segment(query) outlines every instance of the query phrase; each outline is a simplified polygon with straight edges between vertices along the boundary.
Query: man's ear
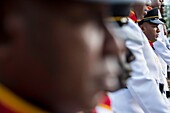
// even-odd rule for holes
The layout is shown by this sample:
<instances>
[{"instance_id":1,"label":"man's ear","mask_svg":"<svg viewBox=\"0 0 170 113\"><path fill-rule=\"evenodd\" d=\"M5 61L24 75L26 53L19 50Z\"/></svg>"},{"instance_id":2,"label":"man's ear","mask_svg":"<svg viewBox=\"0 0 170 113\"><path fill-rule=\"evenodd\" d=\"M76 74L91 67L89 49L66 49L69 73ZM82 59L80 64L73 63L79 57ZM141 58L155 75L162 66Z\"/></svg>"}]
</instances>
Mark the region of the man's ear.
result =
<instances>
[{"instance_id":1,"label":"man's ear","mask_svg":"<svg viewBox=\"0 0 170 113\"><path fill-rule=\"evenodd\" d=\"M1 23L0 30L1 28L0 35L0 62L6 58L8 58L12 52L14 46L16 46L16 40L17 40L22 37L23 31L24 30L23 25L23 21L21 21L21 17L13 13L9 14L11 13L8 14L4 17L2 18L5 19L1 21L2 25Z\"/></svg>"},{"instance_id":2,"label":"man's ear","mask_svg":"<svg viewBox=\"0 0 170 113\"><path fill-rule=\"evenodd\" d=\"M143 24L139 26L143 32L145 32L145 28Z\"/></svg>"}]
</instances>

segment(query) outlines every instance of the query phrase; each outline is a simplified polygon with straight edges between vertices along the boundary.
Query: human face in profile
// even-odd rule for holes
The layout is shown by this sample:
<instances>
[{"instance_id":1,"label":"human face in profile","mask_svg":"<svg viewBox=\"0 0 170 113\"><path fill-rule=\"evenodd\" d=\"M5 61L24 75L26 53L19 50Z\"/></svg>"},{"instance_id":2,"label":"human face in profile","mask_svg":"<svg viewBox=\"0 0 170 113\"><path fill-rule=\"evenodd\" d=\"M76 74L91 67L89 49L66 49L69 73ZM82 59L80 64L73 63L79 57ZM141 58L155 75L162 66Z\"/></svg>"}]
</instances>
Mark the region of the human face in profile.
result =
<instances>
[{"instance_id":1,"label":"human face in profile","mask_svg":"<svg viewBox=\"0 0 170 113\"><path fill-rule=\"evenodd\" d=\"M116 36L114 38L114 33L110 33L109 29L104 20L109 17L108 12L109 5L93 4L78 2L59 2L55 3L27 1L27 4L23 4L19 7L10 7L15 9L9 9L5 19L5 26L7 34L10 36L11 40L8 52L10 56L4 60L4 64L1 69L4 76L0 78L11 78L9 87L11 87L15 93L26 99L34 104L35 101L46 107L47 110L53 112L76 112L80 110L89 110L96 105L104 90L113 90L120 88L118 78L121 74L121 69L118 58L124 54L120 54L125 50L123 43L122 46L117 46ZM17 6L21 4L13 4ZM7 79L3 81L9 81Z\"/></svg>"}]
</instances>

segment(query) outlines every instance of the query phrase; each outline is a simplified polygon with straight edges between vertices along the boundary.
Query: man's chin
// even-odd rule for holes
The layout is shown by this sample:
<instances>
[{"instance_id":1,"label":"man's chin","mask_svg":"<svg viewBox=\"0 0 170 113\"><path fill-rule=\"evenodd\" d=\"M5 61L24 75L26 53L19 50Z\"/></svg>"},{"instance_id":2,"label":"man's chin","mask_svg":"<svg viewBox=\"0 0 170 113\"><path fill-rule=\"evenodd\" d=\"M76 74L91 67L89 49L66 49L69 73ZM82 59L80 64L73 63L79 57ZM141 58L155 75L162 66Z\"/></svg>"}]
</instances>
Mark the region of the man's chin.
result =
<instances>
[{"instance_id":1,"label":"man's chin","mask_svg":"<svg viewBox=\"0 0 170 113\"><path fill-rule=\"evenodd\" d=\"M155 39L154 37L154 40L152 42L158 41L157 40L158 36L157 35Z\"/></svg>"},{"instance_id":2,"label":"man's chin","mask_svg":"<svg viewBox=\"0 0 170 113\"><path fill-rule=\"evenodd\" d=\"M159 36L159 34L156 34L156 38L160 37Z\"/></svg>"},{"instance_id":3,"label":"man's chin","mask_svg":"<svg viewBox=\"0 0 170 113\"><path fill-rule=\"evenodd\" d=\"M97 93L94 97L93 99L90 107L94 108L103 101L104 96L105 98L106 93L104 91L100 91L102 92Z\"/></svg>"}]
</instances>

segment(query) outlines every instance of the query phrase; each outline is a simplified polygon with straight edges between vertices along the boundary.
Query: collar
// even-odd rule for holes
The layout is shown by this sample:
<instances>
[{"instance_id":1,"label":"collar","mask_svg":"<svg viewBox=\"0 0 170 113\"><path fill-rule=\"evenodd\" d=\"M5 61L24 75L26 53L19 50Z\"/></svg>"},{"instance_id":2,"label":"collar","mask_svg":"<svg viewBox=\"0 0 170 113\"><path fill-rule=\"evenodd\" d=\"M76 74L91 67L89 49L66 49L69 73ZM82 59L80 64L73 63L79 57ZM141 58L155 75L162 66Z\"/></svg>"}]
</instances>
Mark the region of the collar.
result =
<instances>
[{"instance_id":1,"label":"collar","mask_svg":"<svg viewBox=\"0 0 170 113\"><path fill-rule=\"evenodd\" d=\"M130 10L129 19L130 17L133 21L133 22L137 23L137 19L136 15L134 11Z\"/></svg>"},{"instance_id":2,"label":"collar","mask_svg":"<svg viewBox=\"0 0 170 113\"><path fill-rule=\"evenodd\" d=\"M37 107L32 105L29 103L28 103L16 95L7 88L1 84L0 85L0 93L1 91L0 98L0 104L1 104L5 107L10 109L11 110L17 113L49 113Z\"/></svg>"},{"instance_id":3,"label":"collar","mask_svg":"<svg viewBox=\"0 0 170 113\"><path fill-rule=\"evenodd\" d=\"M151 47L154 49L153 44L153 42L152 42L149 40L148 40Z\"/></svg>"},{"instance_id":4,"label":"collar","mask_svg":"<svg viewBox=\"0 0 170 113\"><path fill-rule=\"evenodd\" d=\"M35 106L34 106L27 102L23 100L23 99L16 95L11 91L3 85L1 83L0 86L0 108L2 104L2 106L6 109L6 108L10 111L12 111L12 113L50 113L48 112L43 110ZM98 107L102 108L102 109L111 111L111 107L110 102L108 99L110 99L106 96L104 100L105 101L101 103L103 104L99 104ZM97 113L95 109L94 111L91 112L93 113ZM82 111L78 112L76 113L85 113ZM0 110L1 113L1 108Z\"/></svg>"}]
</instances>

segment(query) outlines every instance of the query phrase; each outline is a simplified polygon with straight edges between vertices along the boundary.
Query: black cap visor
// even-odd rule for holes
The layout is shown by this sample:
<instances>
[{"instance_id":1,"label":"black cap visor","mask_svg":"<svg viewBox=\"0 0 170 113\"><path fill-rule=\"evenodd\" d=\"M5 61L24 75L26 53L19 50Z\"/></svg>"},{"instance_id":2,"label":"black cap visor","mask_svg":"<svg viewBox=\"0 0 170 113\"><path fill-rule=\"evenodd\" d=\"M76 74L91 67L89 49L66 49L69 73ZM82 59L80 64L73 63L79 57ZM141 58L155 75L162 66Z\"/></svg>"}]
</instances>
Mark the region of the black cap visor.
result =
<instances>
[{"instance_id":1,"label":"black cap visor","mask_svg":"<svg viewBox=\"0 0 170 113\"><path fill-rule=\"evenodd\" d=\"M163 22L158 19L149 19L148 22L152 24L158 24L156 25L163 24Z\"/></svg>"}]
</instances>

